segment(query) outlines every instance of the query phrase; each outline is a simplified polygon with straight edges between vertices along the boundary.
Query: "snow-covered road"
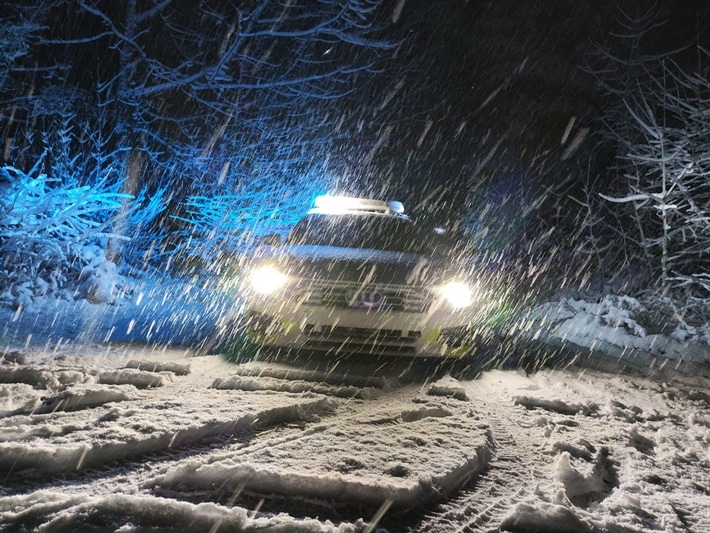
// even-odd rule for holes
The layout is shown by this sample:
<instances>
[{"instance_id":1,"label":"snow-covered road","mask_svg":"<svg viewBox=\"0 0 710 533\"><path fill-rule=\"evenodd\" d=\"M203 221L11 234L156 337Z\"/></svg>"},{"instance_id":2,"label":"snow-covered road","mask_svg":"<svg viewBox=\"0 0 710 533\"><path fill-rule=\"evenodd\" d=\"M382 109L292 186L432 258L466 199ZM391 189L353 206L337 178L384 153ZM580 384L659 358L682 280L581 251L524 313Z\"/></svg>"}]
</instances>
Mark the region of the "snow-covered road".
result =
<instances>
[{"instance_id":1,"label":"snow-covered road","mask_svg":"<svg viewBox=\"0 0 710 533\"><path fill-rule=\"evenodd\" d=\"M302 362L231 364L215 356L195 356L189 351L127 347L85 347L68 345L55 351L17 351L5 353L0 362L0 531L142 530L163 531L416 531L710 531L710 388L702 381L681 386L643 378L573 368L541 371L527 377L523 371L488 371L474 379L460 381L421 365L406 369L404 362L372 363L354 360L334 364Z\"/></svg>"}]
</instances>

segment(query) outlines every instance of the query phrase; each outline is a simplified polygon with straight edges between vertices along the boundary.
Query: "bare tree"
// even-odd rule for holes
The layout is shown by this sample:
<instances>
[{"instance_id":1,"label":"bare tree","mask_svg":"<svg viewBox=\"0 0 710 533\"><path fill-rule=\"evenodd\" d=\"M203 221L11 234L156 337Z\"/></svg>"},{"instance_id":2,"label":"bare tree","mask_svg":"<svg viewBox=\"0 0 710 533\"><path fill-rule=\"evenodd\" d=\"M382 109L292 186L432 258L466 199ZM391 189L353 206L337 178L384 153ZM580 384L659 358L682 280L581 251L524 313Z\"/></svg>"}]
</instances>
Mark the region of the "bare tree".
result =
<instances>
[{"instance_id":1,"label":"bare tree","mask_svg":"<svg viewBox=\"0 0 710 533\"><path fill-rule=\"evenodd\" d=\"M185 211L186 202L212 196L235 199L236 220L250 220L268 204L280 211L284 202L264 202L264 195L318 187L340 163L328 153L338 135L338 99L351 93L355 76L367 76L391 44L382 38L376 19L382 0L323 0L314 4L281 0L253 0L236 4L210 0L198 3L161 0L115 2L107 0L54 0L45 4L43 24L27 25L29 11L18 6L8 28L18 30L0 37L4 62L31 57L36 66L22 65L24 72L4 71L0 75L0 97L5 98L5 129L14 121L15 137L24 141L6 150L9 162L24 169L40 159L50 175L89 184L98 179L109 180L125 200L110 233L147 243L151 240L134 234L137 226L131 223L132 197L150 198L159 193L175 215L158 217L163 227L150 229L180 239L195 232ZM112 237L107 244L110 257L119 262L128 240ZM281 218L261 215L262 222ZM234 233L250 227L233 225ZM303 200L298 194L292 194L292 202ZM150 250L135 250L143 258ZM35 71L53 74L33 77Z\"/></svg>"},{"instance_id":2,"label":"bare tree","mask_svg":"<svg viewBox=\"0 0 710 533\"><path fill-rule=\"evenodd\" d=\"M684 305L710 300L710 177L710 85L704 76L686 73L676 64L666 60L661 78L654 81L653 91L642 92L626 103L628 122L635 128L635 134L625 142L626 151L621 159L626 169L624 175L626 186L623 196L604 195L607 201L632 207L642 231L639 236L639 242L664 294L683 295Z\"/></svg>"}]
</instances>

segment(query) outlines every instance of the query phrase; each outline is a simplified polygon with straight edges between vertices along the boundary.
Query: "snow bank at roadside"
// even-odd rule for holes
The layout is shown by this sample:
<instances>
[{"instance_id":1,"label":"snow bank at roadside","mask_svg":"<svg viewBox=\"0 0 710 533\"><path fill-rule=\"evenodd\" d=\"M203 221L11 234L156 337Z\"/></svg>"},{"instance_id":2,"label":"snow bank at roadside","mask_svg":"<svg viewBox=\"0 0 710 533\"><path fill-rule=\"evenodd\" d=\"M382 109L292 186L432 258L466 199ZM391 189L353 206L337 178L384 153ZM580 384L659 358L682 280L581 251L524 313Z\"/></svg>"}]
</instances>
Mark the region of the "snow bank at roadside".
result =
<instances>
[{"instance_id":1,"label":"snow bank at roadside","mask_svg":"<svg viewBox=\"0 0 710 533\"><path fill-rule=\"evenodd\" d=\"M679 326L671 331L658 331L650 310L635 298L609 295L598 303L570 299L544 304L531 311L519 327L529 338L553 344L581 347L640 368L675 368L686 373L698 373L710 377L710 323L701 327Z\"/></svg>"}]
</instances>

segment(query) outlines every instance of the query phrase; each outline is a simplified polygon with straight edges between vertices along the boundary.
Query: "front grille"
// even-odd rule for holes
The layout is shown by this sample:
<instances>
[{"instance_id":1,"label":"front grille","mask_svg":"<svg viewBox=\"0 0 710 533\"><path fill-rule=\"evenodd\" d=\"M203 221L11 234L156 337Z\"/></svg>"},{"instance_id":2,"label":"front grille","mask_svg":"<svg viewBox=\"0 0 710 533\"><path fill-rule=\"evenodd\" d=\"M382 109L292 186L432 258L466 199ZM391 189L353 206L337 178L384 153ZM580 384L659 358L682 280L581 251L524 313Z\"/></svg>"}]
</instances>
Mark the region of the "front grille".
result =
<instances>
[{"instance_id":1,"label":"front grille","mask_svg":"<svg viewBox=\"0 0 710 533\"><path fill-rule=\"evenodd\" d=\"M332 351L339 353L363 353L383 355L411 355L416 353L416 348L414 344L422 336L420 331L404 331L399 330L332 326L321 326L319 330L315 325L307 324L304 329L304 333L308 336L305 346L310 349Z\"/></svg>"},{"instance_id":2,"label":"front grille","mask_svg":"<svg viewBox=\"0 0 710 533\"><path fill-rule=\"evenodd\" d=\"M416 313L424 313L428 311L431 298L430 292L423 288L406 285L384 284L364 284L355 282L307 279L300 282L297 288L298 300L305 305L345 308L357 308L381 312L396 311Z\"/></svg>"}]
</instances>

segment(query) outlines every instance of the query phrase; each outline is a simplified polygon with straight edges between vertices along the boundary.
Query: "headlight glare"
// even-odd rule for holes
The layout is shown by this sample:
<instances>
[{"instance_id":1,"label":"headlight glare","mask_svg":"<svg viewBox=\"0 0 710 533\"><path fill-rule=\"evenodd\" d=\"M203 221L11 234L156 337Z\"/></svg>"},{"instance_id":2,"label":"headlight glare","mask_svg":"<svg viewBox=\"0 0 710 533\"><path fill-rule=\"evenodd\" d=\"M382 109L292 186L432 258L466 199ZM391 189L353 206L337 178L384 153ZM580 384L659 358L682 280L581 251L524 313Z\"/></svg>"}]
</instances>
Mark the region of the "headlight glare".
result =
<instances>
[{"instance_id":1,"label":"headlight glare","mask_svg":"<svg viewBox=\"0 0 710 533\"><path fill-rule=\"evenodd\" d=\"M251 287L256 293L264 295L269 295L274 293L281 289L287 282L287 276L272 265L263 265L252 270L250 276Z\"/></svg>"},{"instance_id":2,"label":"headlight glare","mask_svg":"<svg viewBox=\"0 0 710 533\"><path fill-rule=\"evenodd\" d=\"M473 292L471 287L466 283L458 281L450 281L441 288L441 294L453 308L458 309L464 308L470 306L473 301Z\"/></svg>"}]
</instances>

